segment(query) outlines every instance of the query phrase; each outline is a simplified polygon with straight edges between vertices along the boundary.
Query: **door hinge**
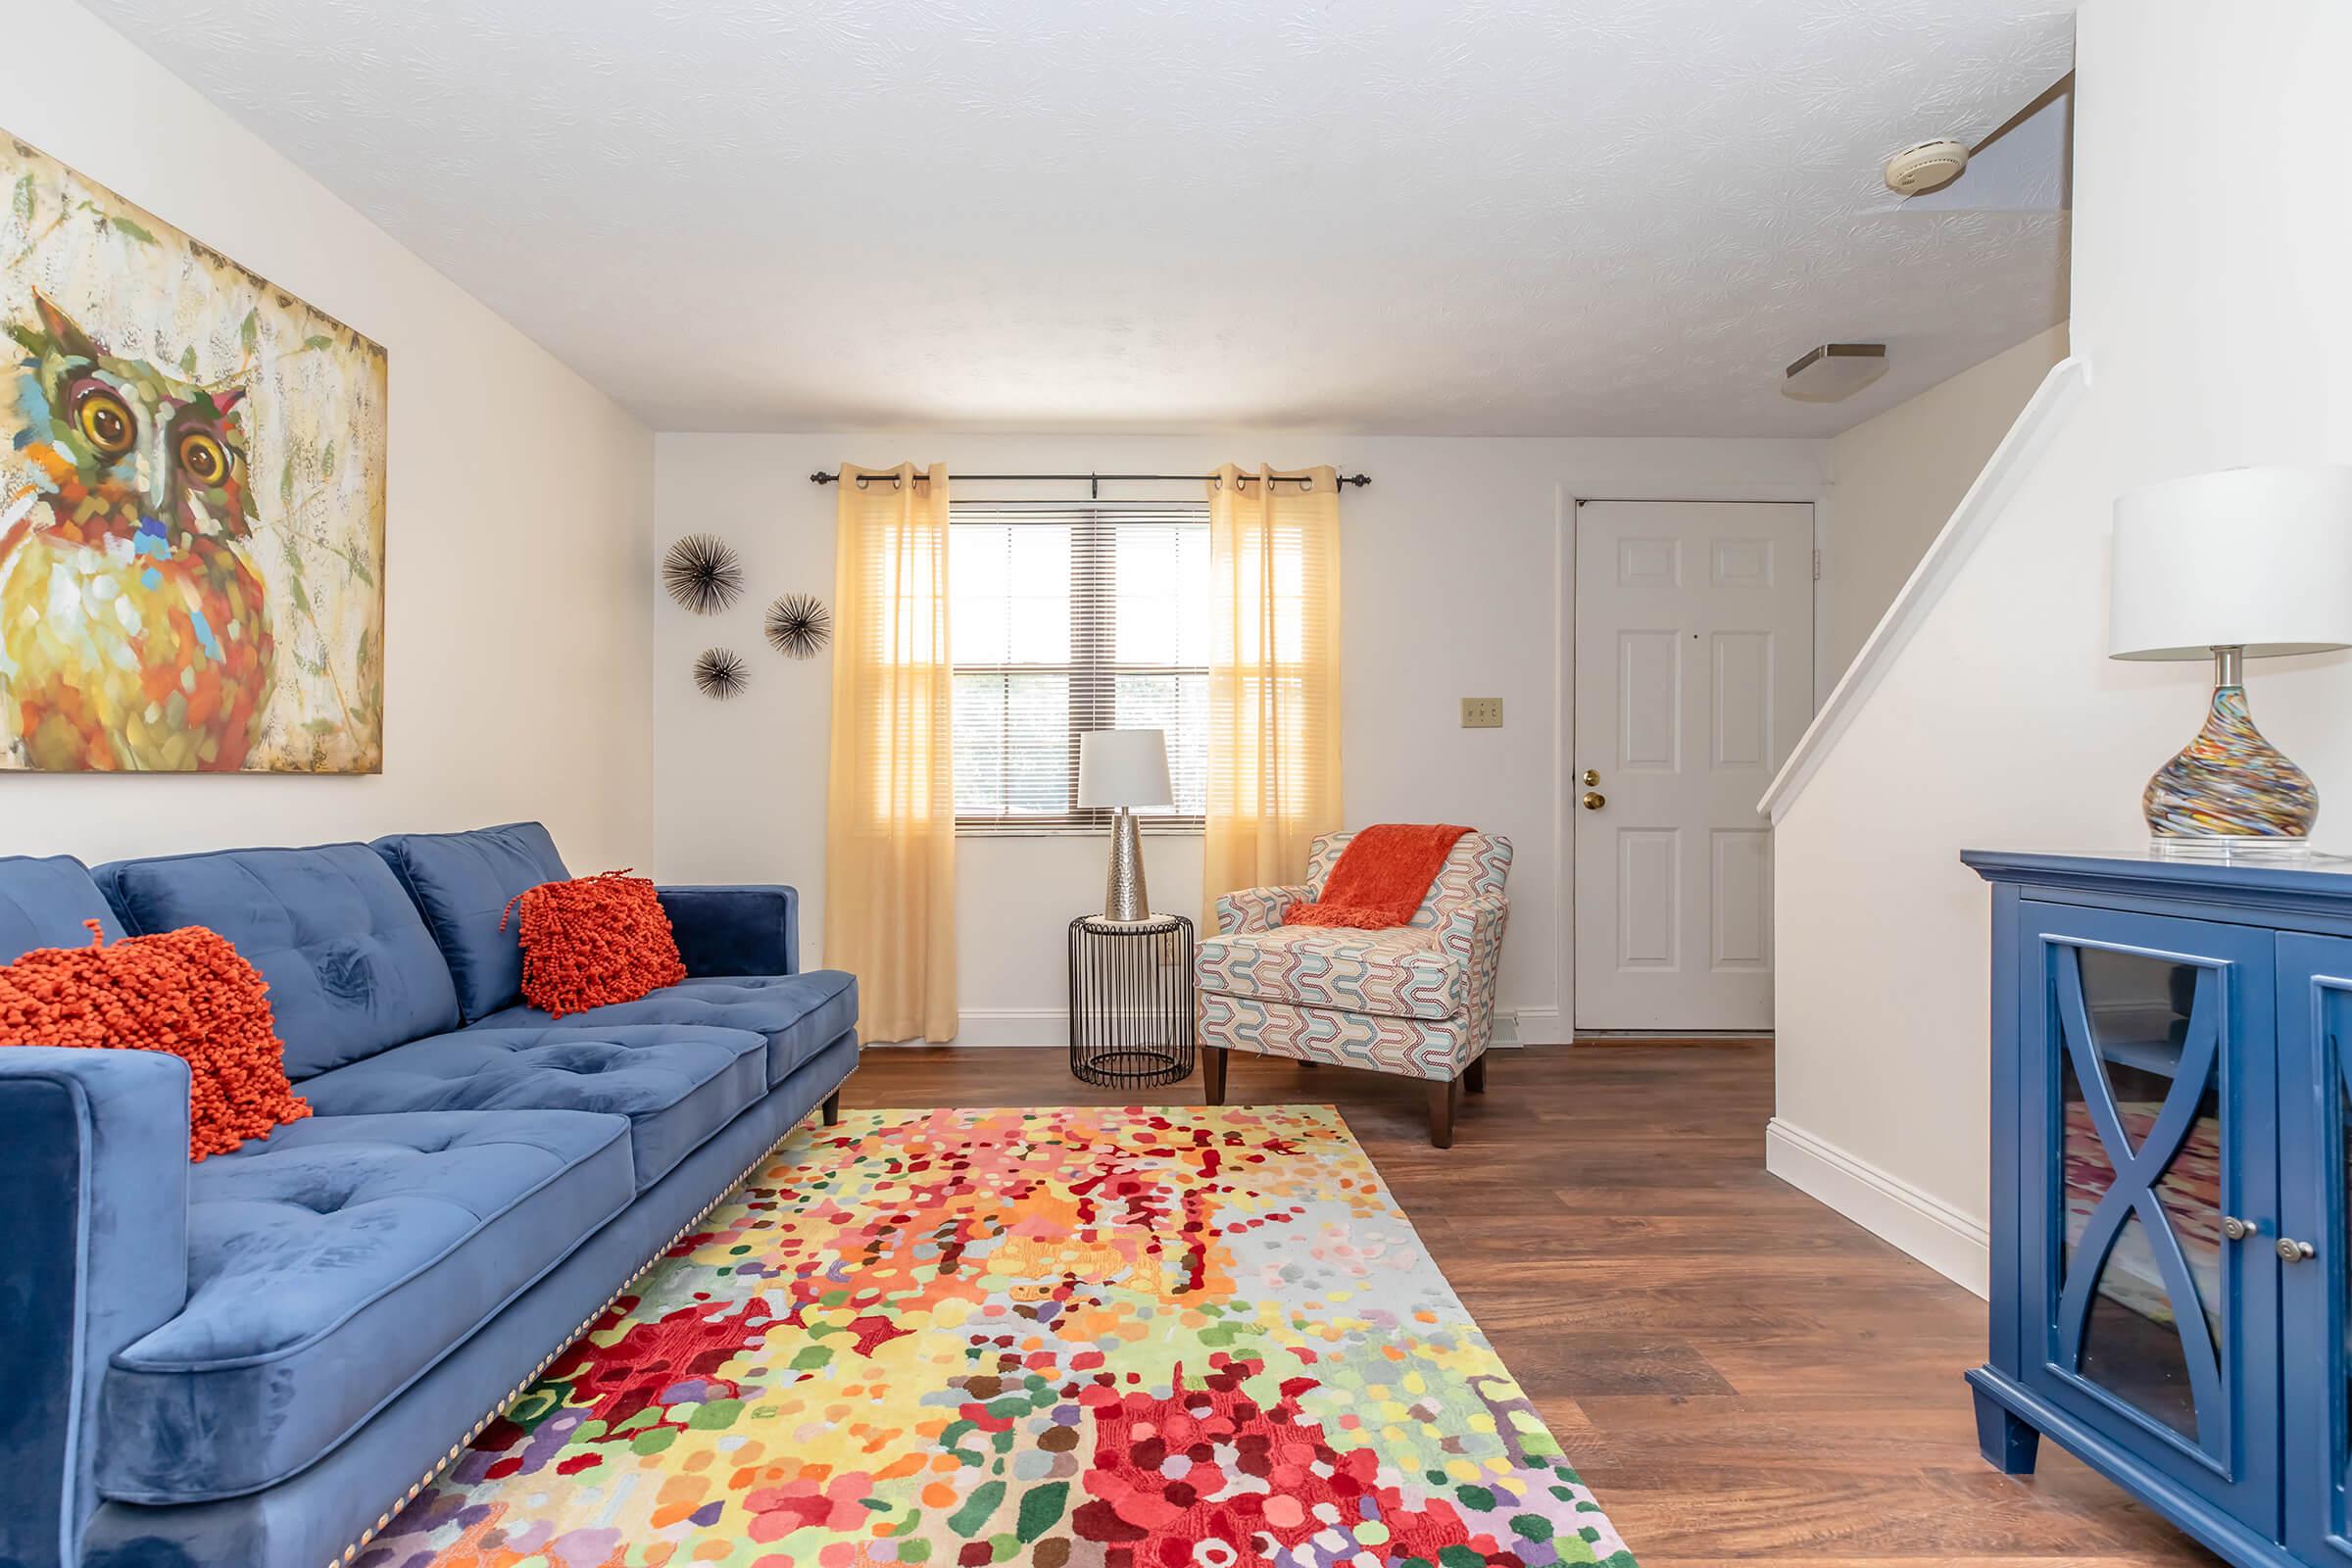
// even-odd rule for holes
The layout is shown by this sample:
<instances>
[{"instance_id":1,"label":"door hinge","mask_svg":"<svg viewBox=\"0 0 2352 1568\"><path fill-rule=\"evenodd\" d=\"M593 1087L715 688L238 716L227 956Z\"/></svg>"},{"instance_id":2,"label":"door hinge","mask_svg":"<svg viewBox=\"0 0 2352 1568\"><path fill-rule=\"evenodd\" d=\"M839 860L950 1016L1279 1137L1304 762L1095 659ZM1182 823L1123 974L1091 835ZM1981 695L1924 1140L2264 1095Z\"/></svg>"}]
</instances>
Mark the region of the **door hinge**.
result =
<instances>
[{"instance_id":1,"label":"door hinge","mask_svg":"<svg viewBox=\"0 0 2352 1568\"><path fill-rule=\"evenodd\" d=\"M1822 579L1822 551L1816 548L1812 553L1812 579L1817 582Z\"/></svg>"}]
</instances>

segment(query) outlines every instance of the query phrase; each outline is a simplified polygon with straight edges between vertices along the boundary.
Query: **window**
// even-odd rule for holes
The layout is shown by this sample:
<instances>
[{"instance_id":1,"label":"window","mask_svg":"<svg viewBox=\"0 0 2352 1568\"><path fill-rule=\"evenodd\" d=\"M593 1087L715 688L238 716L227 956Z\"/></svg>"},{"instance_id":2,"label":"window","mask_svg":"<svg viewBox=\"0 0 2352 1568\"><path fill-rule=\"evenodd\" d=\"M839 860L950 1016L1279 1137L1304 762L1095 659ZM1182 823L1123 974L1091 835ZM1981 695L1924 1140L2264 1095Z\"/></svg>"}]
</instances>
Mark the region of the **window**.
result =
<instances>
[{"instance_id":1,"label":"window","mask_svg":"<svg viewBox=\"0 0 2352 1568\"><path fill-rule=\"evenodd\" d=\"M1097 729L1152 726L1166 731L1175 805L1138 813L1168 825L1200 826L1205 783L1209 615L1208 526L1206 505L1153 504L952 502L950 637L955 669L956 804L959 830L1020 832L1100 826L1104 812L1075 808L1080 734Z\"/></svg>"}]
</instances>

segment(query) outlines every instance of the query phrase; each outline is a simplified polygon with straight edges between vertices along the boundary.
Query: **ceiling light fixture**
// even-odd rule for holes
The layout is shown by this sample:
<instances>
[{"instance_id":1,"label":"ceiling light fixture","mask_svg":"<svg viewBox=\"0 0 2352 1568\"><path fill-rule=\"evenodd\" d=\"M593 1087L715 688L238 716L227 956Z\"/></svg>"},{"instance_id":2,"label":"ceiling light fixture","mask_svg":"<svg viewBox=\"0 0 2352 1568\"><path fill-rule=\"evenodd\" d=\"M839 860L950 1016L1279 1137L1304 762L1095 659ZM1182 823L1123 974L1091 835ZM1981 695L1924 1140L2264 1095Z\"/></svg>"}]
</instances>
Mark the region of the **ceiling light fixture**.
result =
<instances>
[{"instance_id":1,"label":"ceiling light fixture","mask_svg":"<svg viewBox=\"0 0 2352 1568\"><path fill-rule=\"evenodd\" d=\"M1887 368L1885 343L1831 343L1815 348L1786 368L1782 394L1797 401L1824 403L1838 402L1864 389L1884 375Z\"/></svg>"}]
</instances>

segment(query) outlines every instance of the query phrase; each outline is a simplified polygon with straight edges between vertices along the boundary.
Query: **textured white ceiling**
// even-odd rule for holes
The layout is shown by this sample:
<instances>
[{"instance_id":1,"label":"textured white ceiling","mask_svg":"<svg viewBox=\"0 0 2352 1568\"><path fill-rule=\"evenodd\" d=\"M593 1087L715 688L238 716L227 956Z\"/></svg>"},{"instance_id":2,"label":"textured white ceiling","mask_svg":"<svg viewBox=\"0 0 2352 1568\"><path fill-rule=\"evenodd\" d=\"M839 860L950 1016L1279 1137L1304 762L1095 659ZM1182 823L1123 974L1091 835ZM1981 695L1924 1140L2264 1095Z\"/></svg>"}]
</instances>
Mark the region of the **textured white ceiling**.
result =
<instances>
[{"instance_id":1,"label":"textured white ceiling","mask_svg":"<svg viewBox=\"0 0 2352 1568\"><path fill-rule=\"evenodd\" d=\"M1178 430L1260 426L1438 434L1828 434L2062 318L2065 219L2053 212L1904 211L1879 181L1883 158L1917 139L1985 134L2070 69L2072 0L89 0L87 5L451 276L661 429ZM1864 396L1825 409L1779 397L1781 367L1823 339L1888 341L1894 369Z\"/></svg>"}]
</instances>

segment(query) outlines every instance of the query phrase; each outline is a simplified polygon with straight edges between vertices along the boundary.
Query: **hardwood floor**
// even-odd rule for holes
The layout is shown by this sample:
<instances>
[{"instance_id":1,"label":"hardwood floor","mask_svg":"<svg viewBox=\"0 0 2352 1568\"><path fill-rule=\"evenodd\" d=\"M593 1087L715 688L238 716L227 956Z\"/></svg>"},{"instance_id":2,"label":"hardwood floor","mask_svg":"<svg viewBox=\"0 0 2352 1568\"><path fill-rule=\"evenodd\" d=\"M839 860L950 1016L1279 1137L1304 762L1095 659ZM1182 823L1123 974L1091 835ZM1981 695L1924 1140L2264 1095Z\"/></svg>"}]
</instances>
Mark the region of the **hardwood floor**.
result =
<instances>
[{"instance_id":1,"label":"hardwood floor","mask_svg":"<svg viewBox=\"0 0 2352 1568\"><path fill-rule=\"evenodd\" d=\"M2209 1565L2220 1561L2046 1442L2037 1477L2003 1478L1980 1461L1962 1372L1984 1355L1983 1302L1763 1171L1763 1129L1773 1106L1770 1046L1752 1043L1499 1051L1491 1059L1489 1094L1465 1098L1453 1149L1431 1148L1421 1085L1372 1074L1232 1055L1228 1101L1337 1102L1452 1283L1646 1568L1768 1560L1785 1568L1837 1568ZM1200 1080L1137 1095L1094 1090L1071 1079L1058 1050L873 1048L846 1088L845 1103L858 1107L1200 1102Z\"/></svg>"}]
</instances>

